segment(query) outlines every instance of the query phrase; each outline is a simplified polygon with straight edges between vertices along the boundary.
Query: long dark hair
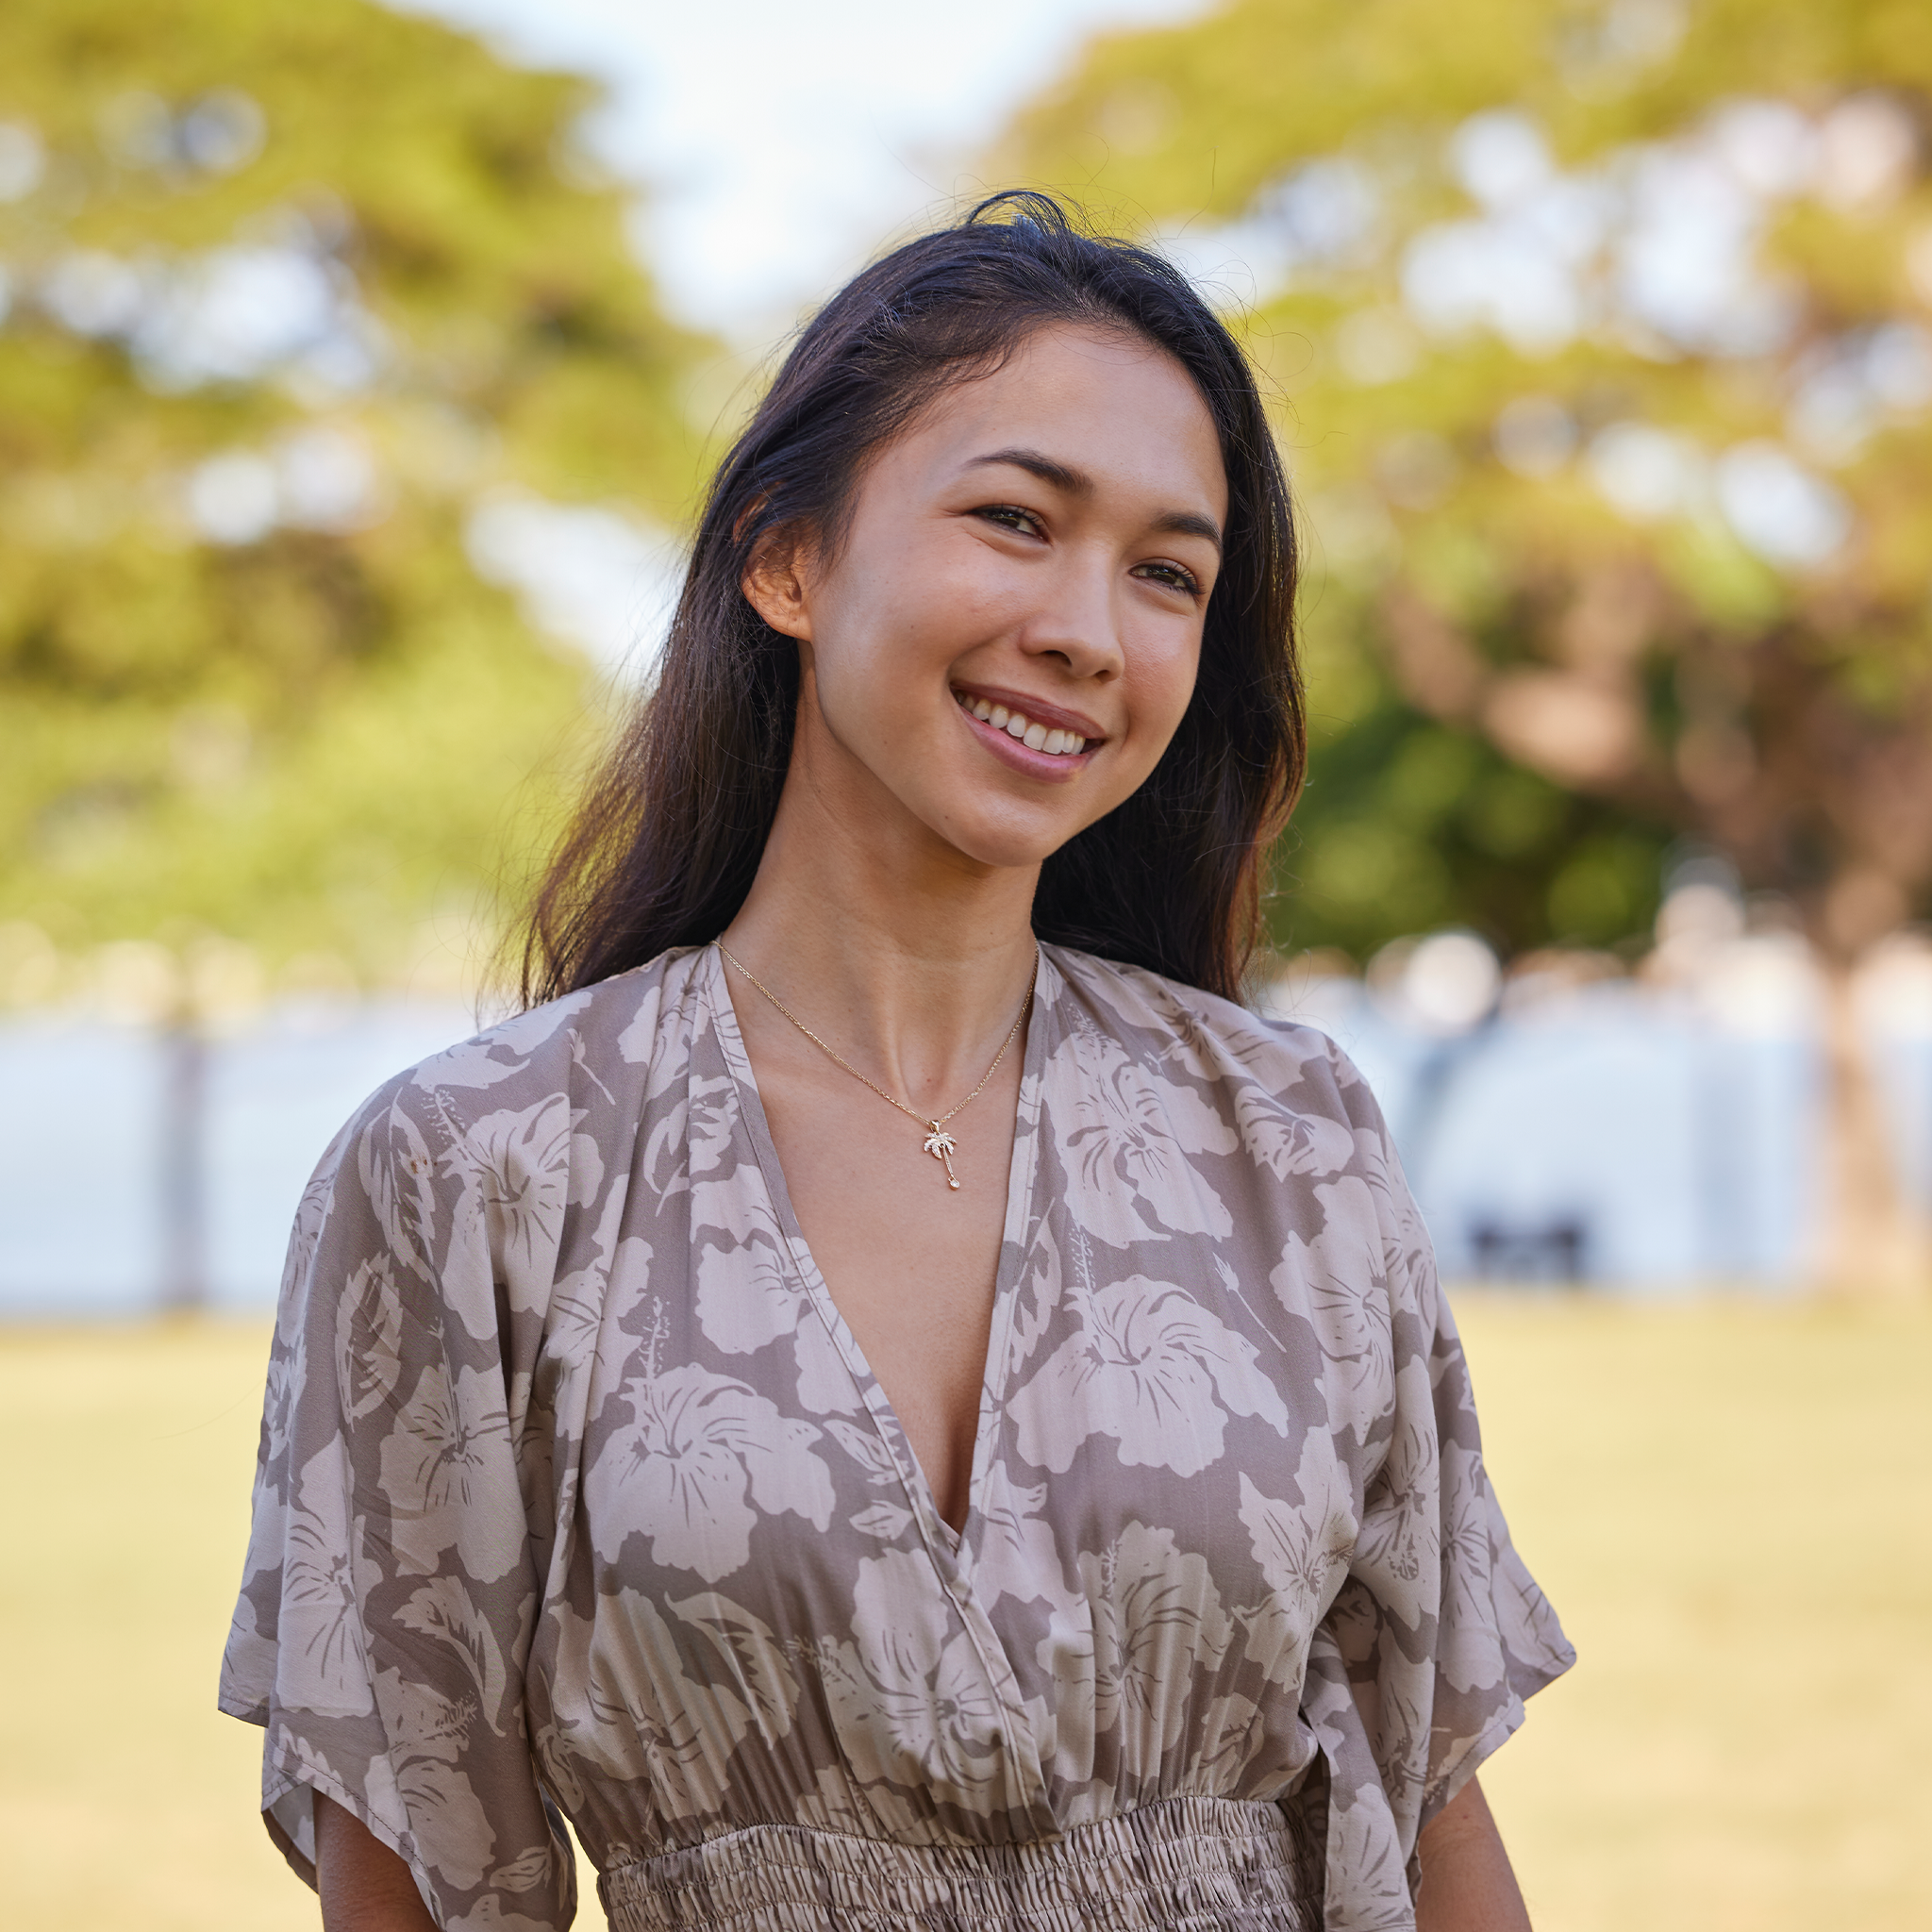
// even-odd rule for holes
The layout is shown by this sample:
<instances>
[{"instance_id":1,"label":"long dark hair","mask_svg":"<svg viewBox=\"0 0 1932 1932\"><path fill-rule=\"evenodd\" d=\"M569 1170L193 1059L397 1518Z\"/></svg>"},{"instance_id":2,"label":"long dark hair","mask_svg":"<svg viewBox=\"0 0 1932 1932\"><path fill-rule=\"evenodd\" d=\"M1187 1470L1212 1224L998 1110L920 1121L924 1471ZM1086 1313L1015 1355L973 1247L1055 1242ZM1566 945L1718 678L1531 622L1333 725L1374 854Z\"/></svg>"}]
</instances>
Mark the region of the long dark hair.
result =
<instances>
[{"instance_id":1,"label":"long dark hair","mask_svg":"<svg viewBox=\"0 0 1932 1932\"><path fill-rule=\"evenodd\" d=\"M796 642L764 624L741 588L760 545L801 532L836 550L865 463L949 383L996 366L1041 326L1064 323L1134 333L1171 355L1191 375L1216 424L1229 496L1224 561L1208 610L1196 689L1172 743L1141 789L1044 861L1032 911L1036 934L1234 998L1257 929L1261 865L1298 792L1304 763L1303 705L1292 634L1296 557L1287 485L1252 373L1238 344L1176 268L1150 250L1085 231L1050 197L1017 192L983 201L959 224L898 247L848 283L808 325L711 484L657 682L592 782L539 889L523 945L522 993L527 1005L567 992L724 931L747 896L775 814L791 754L800 683Z\"/></svg>"}]
</instances>

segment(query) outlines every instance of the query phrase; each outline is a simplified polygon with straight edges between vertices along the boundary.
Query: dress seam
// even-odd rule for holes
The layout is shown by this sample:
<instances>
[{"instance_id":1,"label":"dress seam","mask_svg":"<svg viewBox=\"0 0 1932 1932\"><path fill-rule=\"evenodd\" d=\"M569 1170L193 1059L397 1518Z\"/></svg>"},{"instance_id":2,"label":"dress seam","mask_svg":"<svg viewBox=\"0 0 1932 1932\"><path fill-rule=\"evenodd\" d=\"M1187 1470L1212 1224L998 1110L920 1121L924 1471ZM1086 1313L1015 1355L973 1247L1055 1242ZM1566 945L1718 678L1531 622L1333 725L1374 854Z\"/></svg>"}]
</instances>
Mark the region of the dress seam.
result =
<instances>
[{"instance_id":1,"label":"dress seam","mask_svg":"<svg viewBox=\"0 0 1932 1932\"><path fill-rule=\"evenodd\" d=\"M746 1842L779 1840L808 1852L814 1842L826 1839L870 1852L904 1852L916 1861L931 1860L926 1879L954 1883L949 1865L965 1865L956 1877L977 1890L993 1892L1053 1876L1077 1877L1119 1868L1140 1857L1185 1846L1213 1845L1240 1848L1286 1840L1291 1846L1301 1843L1295 1826L1274 1801L1178 1794L1083 1824L1056 1837L982 1845L923 1845L865 1837L830 1828L775 1822L743 1826L600 1872L600 1879L631 1879L637 1889L665 1903L703 1895L753 1873L697 1871L689 1876L649 1876L645 1868L679 1857L701 1861ZM1209 1809L1268 1814L1267 1824L1256 1817L1250 1830L1181 1829L1166 1837L1147 1838L1137 1821L1150 1814L1178 1809L1211 1813ZM1081 1835L1110 1831L1124 1841L1088 1852L1074 1848ZM810 1871L811 1865L767 1860L752 1871ZM1008 1869L974 1869L968 1861L989 1857L1010 1859ZM1202 1872L1201 1876L1234 1876L1232 1863L1219 1873ZM1025 1855L1035 1850L1046 1855L1029 1861Z\"/></svg>"},{"instance_id":2,"label":"dress seam","mask_svg":"<svg viewBox=\"0 0 1932 1932\"><path fill-rule=\"evenodd\" d=\"M801 1824L792 1821L768 1821L741 1825L610 1867L606 1871L625 1871L670 1857L693 1855L741 1840L775 1834L808 1840L824 1838L874 1849L882 1848L920 1855L952 1855L963 1857L994 1854L1022 1855L1034 1847L1065 1845L1081 1833L1124 1825L1147 1813L1185 1806L1280 1813L1279 1802L1273 1799L1225 1798L1201 1793L1176 1793L1060 1830L1053 1837L979 1843L920 1843L886 1837L872 1837L829 1826ZM1074 1863L1102 1863L1099 1857L1074 1859ZM1279 1828L1292 1836L1292 1826L1284 1819ZM1231 1838L1233 1834L1203 1834L1210 1839Z\"/></svg>"}]
</instances>

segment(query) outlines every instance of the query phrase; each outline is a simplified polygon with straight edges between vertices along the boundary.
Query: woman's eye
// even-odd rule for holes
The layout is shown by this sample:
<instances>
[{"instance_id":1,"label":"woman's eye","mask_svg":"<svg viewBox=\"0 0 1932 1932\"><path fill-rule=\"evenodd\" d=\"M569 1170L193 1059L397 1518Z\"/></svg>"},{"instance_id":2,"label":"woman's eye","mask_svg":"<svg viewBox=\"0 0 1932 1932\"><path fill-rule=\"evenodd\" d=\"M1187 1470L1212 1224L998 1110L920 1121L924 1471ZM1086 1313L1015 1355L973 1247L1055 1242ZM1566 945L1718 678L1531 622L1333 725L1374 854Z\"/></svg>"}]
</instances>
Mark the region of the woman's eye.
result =
<instances>
[{"instance_id":1,"label":"woman's eye","mask_svg":"<svg viewBox=\"0 0 1932 1932\"><path fill-rule=\"evenodd\" d=\"M974 513L978 517L1006 528L1035 535L1043 534L1040 520L1034 513L1015 506L1002 505L991 505L979 508Z\"/></svg>"},{"instance_id":2,"label":"woman's eye","mask_svg":"<svg viewBox=\"0 0 1932 1932\"><path fill-rule=\"evenodd\" d=\"M1159 583L1190 596L1199 596L1201 590L1200 581L1192 573L1176 564L1160 562L1143 565L1137 568L1136 574L1148 580Z\"/></svg>"}]
</instances>

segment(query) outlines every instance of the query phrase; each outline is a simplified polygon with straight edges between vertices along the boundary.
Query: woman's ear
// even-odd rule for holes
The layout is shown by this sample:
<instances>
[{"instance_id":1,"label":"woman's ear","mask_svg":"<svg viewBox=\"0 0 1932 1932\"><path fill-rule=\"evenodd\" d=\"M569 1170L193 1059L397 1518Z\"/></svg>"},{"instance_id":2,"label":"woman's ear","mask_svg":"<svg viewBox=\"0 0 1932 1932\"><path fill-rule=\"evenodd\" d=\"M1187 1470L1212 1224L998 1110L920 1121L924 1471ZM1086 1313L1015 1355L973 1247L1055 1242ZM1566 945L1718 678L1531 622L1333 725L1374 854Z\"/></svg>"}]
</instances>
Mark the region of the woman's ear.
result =
<instances>
[{"instance_id":1,"label":"woman's ear","mask_svg":"<svg viewBox=\"0 0 1932 1932\"><path fill-rule=\"evenodd\" d=\"M757 549L741 583L746 599L772 628L805 643L812 641L804 555L800 544L787 533L774 532Z\"/></svg>"}]
</instances>

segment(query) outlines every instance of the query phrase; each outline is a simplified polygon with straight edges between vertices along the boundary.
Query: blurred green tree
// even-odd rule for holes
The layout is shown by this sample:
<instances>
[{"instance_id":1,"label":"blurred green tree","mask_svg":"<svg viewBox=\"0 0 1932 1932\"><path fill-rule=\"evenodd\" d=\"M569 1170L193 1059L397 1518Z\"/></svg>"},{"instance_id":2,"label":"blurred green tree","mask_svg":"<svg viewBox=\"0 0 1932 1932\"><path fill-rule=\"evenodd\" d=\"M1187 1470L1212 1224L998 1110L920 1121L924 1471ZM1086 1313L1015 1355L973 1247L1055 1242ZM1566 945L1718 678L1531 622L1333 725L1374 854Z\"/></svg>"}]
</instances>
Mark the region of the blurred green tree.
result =
<instances>
[{"instance_id":1,"label":"blurred green tree","mask_svg":"<svg viewBox=\"0 0 1932 1932\"><path fill-rule=\"evenodd\" d=\"M0 919L31 922L66 947L208 930L252 943L273 961L317 951L376 981L405 971L425 920L470 918L488 904L509 845L541 841L551 810L542 785L573 772L586 728L589 664L548 646L465 554L477 505L509 489L675 516L695 482L697 450L679 396L708 346L667 324L623 239L623 199L580 153L573 132L594 95L579 79L512 71L458 33L357 0L264 8L237 0L13 0L0 30Z\"/></svg>"},{"instance_id":2,"label":"blurred green tree","mask_svg":"<svg viewBox=\"0 0 1932 1932\"><path fill-rule=\"evenodd\" d=\"M1277 390L1309 541L1308 645L1315 748L1308 792L1280 862L1277 940L1364 950L1403 930L1467 921L1506 947L1637 938L1654 912L1659 855L1684 838L1724 854L1749 889L1788 904L1819 951L1830 986L1836 1270L1896 1275L1909 1248L1857 1040L1849 973L1867 946L1927 907L1932 884L1932 10L1906 0L1240 0L1198 24L1108 39L1015 126L999 165L1161 235L1199 273L1225 280Z\"/></svg>"}]
</instances>

